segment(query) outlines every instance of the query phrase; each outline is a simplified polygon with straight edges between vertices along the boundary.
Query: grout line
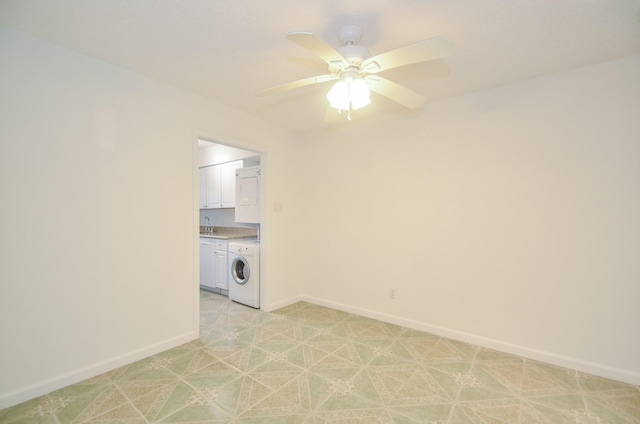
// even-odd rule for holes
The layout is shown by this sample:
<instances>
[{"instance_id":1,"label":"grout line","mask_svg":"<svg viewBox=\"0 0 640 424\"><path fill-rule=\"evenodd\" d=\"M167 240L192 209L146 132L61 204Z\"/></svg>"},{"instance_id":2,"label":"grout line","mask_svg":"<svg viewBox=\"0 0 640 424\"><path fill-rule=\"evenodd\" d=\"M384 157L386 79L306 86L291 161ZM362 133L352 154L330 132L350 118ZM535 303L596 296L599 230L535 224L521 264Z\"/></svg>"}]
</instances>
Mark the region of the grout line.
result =
<instances>
[{"instance_id":1,"label":"grout line","mask_svg":"<svg viewBox=\"0 0 640 424\"><path fill-rule=\"evenodd\" d=\"M126 399L130 406L134 408L134 409L139 415L147 424L152 424L147 419L135 405L132 401L121 389L114 381L113 385L114 384L116 388L125 399Z\"/></svg>"},{"instance_id":2,"label":"grout line","mask_svg":"<svg viewBox=\"0 0 640 424\"><path fill-rule=\"evenodd\" d=\"M459 386L455 399L453 399L452 407L450 411L449 415L447 419L447 424L457 424L452 421L453 419L454 412L458 406L459 402L460 396L464 388L464 384ZM474 370L477 356L478 354L478 347L476 346L474 353L473 358L471 358L471 365L468 371L469 375ZM441 338L438 342L439 342L443 339Z\"/></svg>"}]
</instances>

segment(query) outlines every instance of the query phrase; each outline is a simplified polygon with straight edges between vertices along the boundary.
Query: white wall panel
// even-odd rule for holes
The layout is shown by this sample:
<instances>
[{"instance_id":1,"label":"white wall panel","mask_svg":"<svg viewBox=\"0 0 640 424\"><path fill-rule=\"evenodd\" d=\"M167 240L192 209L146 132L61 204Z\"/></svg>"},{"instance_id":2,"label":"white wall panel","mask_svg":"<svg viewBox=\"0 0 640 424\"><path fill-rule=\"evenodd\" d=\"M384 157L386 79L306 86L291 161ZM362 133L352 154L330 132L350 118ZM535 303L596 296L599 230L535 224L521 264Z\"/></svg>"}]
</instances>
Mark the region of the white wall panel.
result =
<instances>
[{"instance_id":1,"label":"white wall panel","mask_svg":"<svg viewBox=\"0 0 640 424\"><path fill-rule=\"evenodd\" d=\"M413 116L397 113L354 120L349 127L310 135L304 146L306 202L308 220L304 288L306 299L356 310L389 319L619 379L640 384L640 270L638 263L640 244L640 55L624 59L530 80L429 104ZM390 288L395 290L395 299L389 299Z\"/></svg>"},{"instance_id":2,"label":"white wall panel","mask_svg":"<svg viewBox=\"0 0 640 424\"><path fill-rule=\"evenodd\" d=\"M265 256L263 282L272 289L265 305L299 295L298 281L270 262L280 257L295 257L296 233L283 223L296 223L297 182L291 134L241 113L185 93L180 90L0 26L0 196L2 200L0 262L0 408L15 403L198 337L197 231L198 227L196 136L216 137L225 133L225 141L264 152L268 161L265 179L268 196L287 206L285 219L267 217L265 249L272 254Z\"/></svg>"}]
</instances>

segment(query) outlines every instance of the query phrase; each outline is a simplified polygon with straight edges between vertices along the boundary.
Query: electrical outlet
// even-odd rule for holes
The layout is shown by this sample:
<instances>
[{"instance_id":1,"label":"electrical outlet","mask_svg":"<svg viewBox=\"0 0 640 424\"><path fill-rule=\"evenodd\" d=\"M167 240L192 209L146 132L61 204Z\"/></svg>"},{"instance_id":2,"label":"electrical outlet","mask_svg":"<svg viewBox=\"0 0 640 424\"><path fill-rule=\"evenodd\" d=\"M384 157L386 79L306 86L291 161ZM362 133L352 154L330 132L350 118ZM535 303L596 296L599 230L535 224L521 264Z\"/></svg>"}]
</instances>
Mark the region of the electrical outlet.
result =
<instances>
[{"instance_id":1,"label":"electrical outlet","mask_svg":"<svg viewBox=\"0 0 640 424\"><path fill-rule=\"evenodd\" d=\"M391 288L393 289L390 289L389 294L389 298L391 299L395 299L395 289Z\"/></svg>"}]
</instances>

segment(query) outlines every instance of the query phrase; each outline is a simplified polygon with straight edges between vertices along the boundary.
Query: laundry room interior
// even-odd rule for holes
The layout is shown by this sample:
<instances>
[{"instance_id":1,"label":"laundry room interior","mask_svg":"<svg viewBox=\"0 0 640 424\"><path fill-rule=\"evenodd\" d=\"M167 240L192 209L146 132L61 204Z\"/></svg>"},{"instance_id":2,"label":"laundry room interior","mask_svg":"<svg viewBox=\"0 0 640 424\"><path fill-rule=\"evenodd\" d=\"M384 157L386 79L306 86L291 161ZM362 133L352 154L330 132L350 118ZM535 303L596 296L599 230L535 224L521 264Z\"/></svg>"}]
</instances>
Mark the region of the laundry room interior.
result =
<instances>
[{"instance_id":1,"label":"laundry room interior","mask_svg":"<svg viewBox=\"0 0 640 424\"><path fill-rule=\"evenodd\" d=\"M260 307L259 261L260 251L260 203L261 159L259 153L209 141L198 138L198 162L199 224L200 246L199 254L200 282L200 289L227 296L238 303L256 308Z\"/></svg>"}]
</instances>

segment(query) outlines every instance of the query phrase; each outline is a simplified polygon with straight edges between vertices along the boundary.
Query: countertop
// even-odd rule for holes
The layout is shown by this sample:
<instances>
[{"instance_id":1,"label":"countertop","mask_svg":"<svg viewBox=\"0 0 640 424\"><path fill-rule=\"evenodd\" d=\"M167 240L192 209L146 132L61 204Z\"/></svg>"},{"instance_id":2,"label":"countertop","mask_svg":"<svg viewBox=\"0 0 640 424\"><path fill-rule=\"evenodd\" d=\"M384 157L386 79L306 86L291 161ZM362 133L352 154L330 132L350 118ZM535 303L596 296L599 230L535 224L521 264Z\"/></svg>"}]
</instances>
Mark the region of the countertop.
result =
<instances>
[{"instance_id":1,"label":"countertop","mask_svg":"<svg viewBox=\"0 0 640 424\"><path fill-rule=\"evenodd\" d=\"M257 229L253 228L241 227L208 227L200 226L200 237L229 240L236 239L257 238ZM213 231L206 231L211 228Z\"/></svg>"}]
</instances>

